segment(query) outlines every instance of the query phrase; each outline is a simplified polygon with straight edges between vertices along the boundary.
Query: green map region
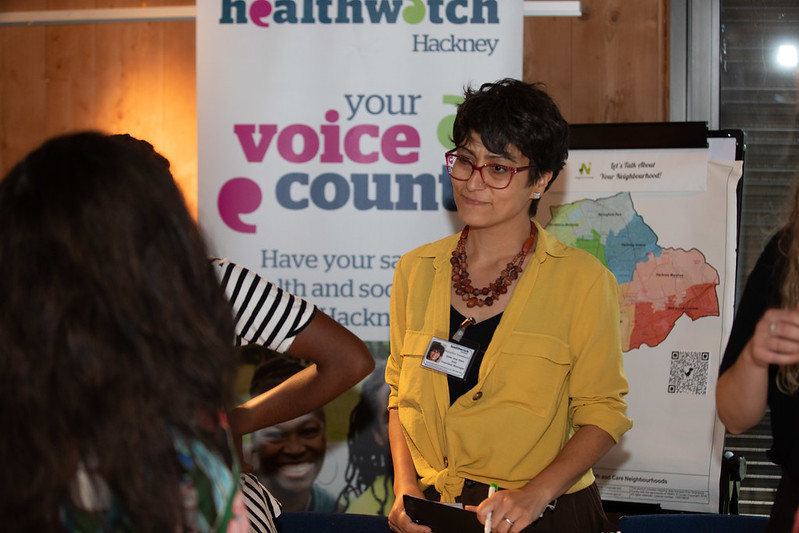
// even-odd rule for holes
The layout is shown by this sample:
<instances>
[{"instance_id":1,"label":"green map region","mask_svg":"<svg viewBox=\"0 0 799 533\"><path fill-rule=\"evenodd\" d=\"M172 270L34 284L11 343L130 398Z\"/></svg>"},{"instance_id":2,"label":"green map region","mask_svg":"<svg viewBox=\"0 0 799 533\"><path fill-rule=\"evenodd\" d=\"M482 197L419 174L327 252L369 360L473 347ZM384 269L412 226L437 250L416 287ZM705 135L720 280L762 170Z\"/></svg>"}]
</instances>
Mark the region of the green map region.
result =
<instances>
[{"instance_id":1,"label":"green map region","mask_svg":"<svg viewBox=\"0 0 799 533\"><path fill-rule=\"evenodd\" d=\"M622 347L625 352L643 345L656 346L665 340L680 317L685 314L693 320L705 317L719 315L719 305L716 288L719 284L718 271L708 264L703 253L696 249L662 248L658 245L658 236L637 212L629 192L623 192L607 198L578 200L572 203L550 207L552 217L546 229L564 243L585 250L599 259L615 276L619 284Z\"/></svg>"}]
</instances>

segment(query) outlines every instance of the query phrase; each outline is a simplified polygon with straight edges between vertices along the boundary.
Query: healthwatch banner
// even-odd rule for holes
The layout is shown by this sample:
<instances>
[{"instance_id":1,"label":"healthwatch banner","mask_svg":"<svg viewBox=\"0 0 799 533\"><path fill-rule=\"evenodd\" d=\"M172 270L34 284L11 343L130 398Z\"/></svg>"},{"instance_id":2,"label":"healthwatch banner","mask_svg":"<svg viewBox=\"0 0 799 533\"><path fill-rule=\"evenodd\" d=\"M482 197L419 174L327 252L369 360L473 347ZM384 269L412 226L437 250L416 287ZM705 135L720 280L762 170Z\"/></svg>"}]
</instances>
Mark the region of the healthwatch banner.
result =
<instances>
[{"instance_id":1,"label":"healthwatch banner","mask_svg":"<svg viewBox=\"0 0 799 533\"><path fill-rule=\"evenodd\" d=\"M198 206L200 224L211 242L212 252L249 267L280 286L319 305L326 312L365 340L387 341L390 290L394 266L401 253L459 230L444 160L455 111L464 87L507 77L521 78L523 10L522 0L205 0L197 3L197 39L199 187Z\"/></svg>"}]
</instances>

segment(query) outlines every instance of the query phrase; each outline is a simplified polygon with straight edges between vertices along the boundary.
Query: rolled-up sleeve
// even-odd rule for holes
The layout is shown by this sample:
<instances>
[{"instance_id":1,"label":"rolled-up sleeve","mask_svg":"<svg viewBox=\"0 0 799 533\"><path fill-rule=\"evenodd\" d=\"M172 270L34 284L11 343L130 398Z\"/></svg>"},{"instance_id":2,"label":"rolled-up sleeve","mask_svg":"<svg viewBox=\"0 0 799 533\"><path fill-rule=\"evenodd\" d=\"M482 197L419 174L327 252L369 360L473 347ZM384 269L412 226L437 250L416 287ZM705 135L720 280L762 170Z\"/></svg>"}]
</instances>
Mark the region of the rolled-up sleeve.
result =
<instances>
[{"instance_id":1,"label":"rolled-up sleeve","mask_svg":"<svg viewBox=\"0 0 799 533\"><path fill-rule=\"evenodd\" d=\"M570 416L576 429L584 425L594 425L604 430L618 442L619 438L632 427L632 420L626 416L627 403L624 398L630 388L624 372L620 336L620 319L618 285L613 275L607 271L601 273L586 293L584 300L579 307L571 330L573 365L570 382Z\"/></svg>"},{"instance_id":2,"label":"rolled-up sleeve","mask_svg":"<svg viewBox=\"0 0 799 533\"><path fill-rule=\"evenodd\" d=\"M390 388L388 404L389 409L398 408L398 388L402 359L401 355L404 332L406 327L405 316L405 303L407 296L407 282L403 269L404 261L400 258L395 269L390 300L390 352L387 362L385 376L386 381Z\"/></svg>"}]
</instances>

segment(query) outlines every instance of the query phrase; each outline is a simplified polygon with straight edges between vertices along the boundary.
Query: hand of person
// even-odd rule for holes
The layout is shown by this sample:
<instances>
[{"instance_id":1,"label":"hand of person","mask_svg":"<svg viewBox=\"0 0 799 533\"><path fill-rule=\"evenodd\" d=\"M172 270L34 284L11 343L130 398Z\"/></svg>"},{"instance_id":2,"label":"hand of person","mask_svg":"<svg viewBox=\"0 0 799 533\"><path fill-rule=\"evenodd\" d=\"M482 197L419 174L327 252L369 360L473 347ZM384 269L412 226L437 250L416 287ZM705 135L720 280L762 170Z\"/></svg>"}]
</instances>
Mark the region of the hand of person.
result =
<instances>
[{"instance_id":1,"label":"hand of person","mask_svg":"<svg viewBox=\"0 0 799 533\"><path fill-rule=\"evenodd\" d=\"M492 532L501 533L516 533L521 531L539 518L551 501L542 488L533 484L529 484L521 489L511 489L498 491L475 508L479 521L485 524L489 513L492 513ZM467 505L467 509L472 507Z\"/></svg>"},{"instance_id":2,"label":"hand of person","mask_svg":"<svg viewBox=\"0 0 799 533\"><path fill-rule=\"evenodd\" d=\"M389 526L391 530L397 533L433 533L430 527L416 523L405 512L403 495L406 493L420 498L424 498L423 494L420 490L412 488L403 492L399 491L395 491L395 500L388 517Z\"/></svg>"},{"instance_id":3,"label":"hand of person","mask_svg":"<svg viewBox=\"0 0 799 533\"><path fill-rule=\"evenodd\" d=\"M749 356L751 362L760 367L766 367L771 364L784 365L799 363L799 310L783 309L769 309L764 314L756 326L750 345L750 349L745 351Z\"/></svg>"}]
</instances>

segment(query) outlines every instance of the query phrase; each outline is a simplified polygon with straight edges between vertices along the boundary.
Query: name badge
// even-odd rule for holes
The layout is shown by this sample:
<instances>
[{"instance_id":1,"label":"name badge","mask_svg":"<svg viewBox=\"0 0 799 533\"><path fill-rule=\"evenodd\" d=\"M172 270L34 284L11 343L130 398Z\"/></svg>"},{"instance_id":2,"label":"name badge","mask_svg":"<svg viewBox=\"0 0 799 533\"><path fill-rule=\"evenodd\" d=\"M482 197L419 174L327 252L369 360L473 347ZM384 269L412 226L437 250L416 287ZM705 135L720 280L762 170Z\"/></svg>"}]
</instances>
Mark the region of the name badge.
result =
<instances>
[{"instance_id":1,"label":"name badge","mask_svg":"<svg viewBox=\"0 0 799 533\"><path fill-rule=\"evenodd\" d=\"M423 367L449 375L462 380L464 379L471 363L476 350L467 346L435 337L434 336L429 344L421 363Z\"/></svg>"}]
</instances>

